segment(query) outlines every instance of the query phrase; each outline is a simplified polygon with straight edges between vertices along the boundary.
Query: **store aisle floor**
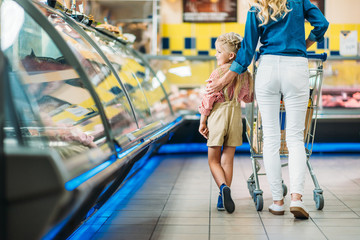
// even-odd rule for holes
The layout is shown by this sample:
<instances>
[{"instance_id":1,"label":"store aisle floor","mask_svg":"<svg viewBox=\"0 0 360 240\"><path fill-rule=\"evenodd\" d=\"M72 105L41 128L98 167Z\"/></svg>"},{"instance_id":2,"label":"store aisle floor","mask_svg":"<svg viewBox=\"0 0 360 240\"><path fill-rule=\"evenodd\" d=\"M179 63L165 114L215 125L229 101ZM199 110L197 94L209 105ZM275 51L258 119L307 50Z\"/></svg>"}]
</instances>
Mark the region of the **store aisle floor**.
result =
<instances>
[{"instance_id":1,"label":"store aisle floor","mask_svg":"<svg viewBox=\"0 0 360 240\"><path fill-rule=\"evenodd\" d=\"M271 195L265 176L260 176L261 187L264 192L264 208L263 212L257 212L247 189L246 181L251 173L251 163L248 155L236 155L234 169L234 176L232 188L232 193L236 206L235 213L218 212L216 208L218 189L212 178L208 167L206 155L180 155L174 156L162 155L153 158L132 178L89 220L73 235L71 239L123 239L130 240L145 239L154 240L161 239L166 240L249 239L342 239L360 239L360 155L311 155L311 162L320 184L324 190L325 206L322 211L317 211L312 197L313 183L308 173L306 182L305 203L309 210L311 218L307 220L295 220L288 209L290 198L286 196L286 211L284 216L275 216L268 212L268 207L271 203ZM287 168L283 168L284 182L289 185Z\"/></svg>"}]
</instances>

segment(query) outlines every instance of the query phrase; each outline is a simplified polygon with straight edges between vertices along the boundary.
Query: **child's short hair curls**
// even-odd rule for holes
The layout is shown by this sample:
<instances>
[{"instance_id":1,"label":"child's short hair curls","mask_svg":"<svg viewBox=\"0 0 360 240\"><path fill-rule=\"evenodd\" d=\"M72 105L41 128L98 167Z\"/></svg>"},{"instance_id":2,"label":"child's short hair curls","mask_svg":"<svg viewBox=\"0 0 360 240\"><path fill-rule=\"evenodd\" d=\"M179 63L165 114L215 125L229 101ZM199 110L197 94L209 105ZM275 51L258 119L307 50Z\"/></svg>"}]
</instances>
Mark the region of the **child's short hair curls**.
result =
<instances>
[{"instance_id":1,"label":"child's short hair curls","mask_svg":"<svg viewBox=\"0 0 360 240\"><path fill-rule=\"evenodd\" d=\"M242 38L239 34L232 32L228 32L230 33L226 33L219 36L216 41L215 44L219 44L219 46L222 46L226 51L231 52L237 53L241 46Z\"/></svg>"}]
</instances>

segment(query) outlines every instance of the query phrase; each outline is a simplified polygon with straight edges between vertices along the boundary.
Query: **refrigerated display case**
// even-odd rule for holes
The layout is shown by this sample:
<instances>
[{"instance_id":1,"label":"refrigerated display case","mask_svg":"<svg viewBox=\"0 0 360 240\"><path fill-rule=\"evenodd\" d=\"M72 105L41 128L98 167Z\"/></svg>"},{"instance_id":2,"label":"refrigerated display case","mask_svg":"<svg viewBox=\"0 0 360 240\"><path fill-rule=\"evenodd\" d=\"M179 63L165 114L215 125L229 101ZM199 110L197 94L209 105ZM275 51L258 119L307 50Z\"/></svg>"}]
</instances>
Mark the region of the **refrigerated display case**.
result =
<instances>
[{"instance_id":1,"label":"refrigerated display case","mask_svg":"<svg viewBox=\"0 0 360 240\"><path fill-rule=\"evenodd\" d=\"M325 79L322 94L322 107L326 110L339 110L338 113L346 112L346 109L351 109L348 113L356 114L360 114L360 57L352 57L330 56L324 67L324 75Z\"/></svg>"},{"instance_id":2,"label":"refrigerated display case","mask_svg":"<svg viewBox=\"0 0 360 240\"><path fill-rule=\"evenodd\" d=\"M176 130L183 121L180 115L174 113L168 98L169 86L164 79L159 79L140 54L132 49L122 40L98 31L93 27L74 21L68 13L55 10L39 1L17 0L3 0L1 4L1 73L2 84L1 90L1 157L0 192L2 201L0 205L0 239L65 239L92 211L96 211L119 186L137 160L154 152L161 143L166 142L172 132Z\"/></svg>"},{"instance_id":3,"label":"refrigerated display case","mask_svg":"<svg viewBox=\"0 0 360 240\"><path fill-rule=\"evenodd\" d=\"M326 118L349 118L348 114L360 116L360 57L351 57L329 56L327 60L324 64L324 79L322 91L322 100L320 106L321 117ZM192 90L196 89L203 88L212 71L216 68L216 62L215 57L209 56L160 56L146 55L153 69L165 75L170 83L177 86L180 89ZM250 72L252 66L249 66Z\"/></svg>"},{"instance_id":4,"label":"refrigerated display case","mask_svg":"<svg viewBox=\"0 0 360 240\"><path fill-rule=\"evenodd\" d=\"M315 138L315 142L360 142L360 125L358 124L360 120L360 68L359 63L360 57L352 57L330 56L324 63L324 77L318 114L317 133ZM215 57L209 56L161 56L145 55L150 63L152 68L158 73L165 76L174 89L169 97L171 103L174 109L188 112L197 113L197 107L207 80L211 73L216 67L216 61ZM252 65L248 69L252 72Z\"/></svg>"},{"instance_id":5,"label":"refrigerated display case","mask_svg":"<svg viewBox=\"0 0 360 240\"><path fill-rule=\"evenodd\" d=\"M216 61L215 57L205 56L164 56L144 55L150 64L151 68L155 71L157 75L167 79L167 82L170 86L169 100L175 112L180 112L183 114L198 114L198 110L204 90L206 82L212 72L216 67Z\"/></svg>"}]
</instances>

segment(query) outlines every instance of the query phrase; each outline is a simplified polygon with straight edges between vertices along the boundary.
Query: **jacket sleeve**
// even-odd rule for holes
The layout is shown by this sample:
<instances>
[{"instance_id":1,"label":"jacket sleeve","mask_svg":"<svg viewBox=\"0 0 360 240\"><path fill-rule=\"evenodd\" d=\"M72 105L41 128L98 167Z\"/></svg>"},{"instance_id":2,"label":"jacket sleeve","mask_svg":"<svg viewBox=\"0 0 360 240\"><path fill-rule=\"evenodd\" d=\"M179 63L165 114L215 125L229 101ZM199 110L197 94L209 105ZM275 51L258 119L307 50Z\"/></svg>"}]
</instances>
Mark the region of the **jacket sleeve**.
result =
<instances>
[{"instance_id":1,"label":"jacket sleeve","mask_svg":"<svg viewBox=\"0 0 360 240\"><path fill-rule=\"evenodd\" d=\"M304 0L304 15L305 19L307 19L314 28L315 29L312 29L309 35L309 40L317 42L320 42L324 40L324 35L328 28L329 24L329 23L326 19L322 13L315 5L310 2L310 0Z\"/></svg>"},{"instance_id":2,"label":"jacket sleeve","mask_svg":"<svg viewBox=\"0 0 360 240\"><path fill-rule=\"evenodd\" d=\"M248 11L246 20L244 38L241 44L241 48L238 50L237 55L230 68L230 70L236 72L240 74L246 71L248 66L251 64L258 42L260 36L258 27L259 23L257 16L257 10L253 7Z\"/></svg>"}]
</instances>

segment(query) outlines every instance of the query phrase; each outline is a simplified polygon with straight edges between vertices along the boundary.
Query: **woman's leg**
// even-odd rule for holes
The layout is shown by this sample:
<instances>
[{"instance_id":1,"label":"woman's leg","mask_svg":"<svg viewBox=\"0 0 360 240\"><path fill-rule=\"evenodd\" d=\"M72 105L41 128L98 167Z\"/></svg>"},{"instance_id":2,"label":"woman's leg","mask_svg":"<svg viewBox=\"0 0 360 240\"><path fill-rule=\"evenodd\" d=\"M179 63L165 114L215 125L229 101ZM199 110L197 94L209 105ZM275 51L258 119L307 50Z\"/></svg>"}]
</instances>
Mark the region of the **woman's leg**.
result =
<instances>
[{"instance_id":1,"label":"woman's leg","mask_svg":"<svg viewBox=\"0 0 360 240\"><path fill-rule=\"evenodd\" d=\"M236 147L225 146L224 145L223 150L221 157L221 166L224 171L225 177L225 184L230 187L232 182L233 174L233 164L235 152Z\"/></svg>"},{"instance_id":2,"label":"woman's leg","mask_svg":"<svg viewBox=\"0 0 360 240\"><path fill-rule=\"evenodd\" d=\"M302 200L300 199L303 194L306 170L306 154L304 144L304 137L305 119L309 95L309 86L308 63L306 58L295 58L295 60L289 59L287 64L283 64L284 77L282 80L282 86L286 111L286 140L289 153L288 166L289 164L290 189L292 201Z\"/></svg>"},{"instance_id":3,"label":"woman's leg","mask_svg":"<svg viewBox=\"0 0 360 240\"><path fill-rule=\"evenodd\" d=\"M280 57L267 55L261 57L260 64L256 74L255 87L256 98L260 112L262 121L263 139L264 146L263 147L263 156L264 164L274 203L279 205L283 205L282 199L283 199L282 179L281 164L279 152L280 146L280 133L279 118L280 100L281 96L280 91L279 64Z\"/></svg>"},{"instance_id":4,"label":"woman's leg","mask_svg":"<svg viewBox=\"0 0 360 240\"><path fill-rule=\"evenodd\" d=\"M221 147L219 146L216 146L212 147L208 147L208 160L210 169L213 177L215 181L219 188L224 183L226 183L225 174L224 170L221 165Z\"/></svg>"}]
</instances>

